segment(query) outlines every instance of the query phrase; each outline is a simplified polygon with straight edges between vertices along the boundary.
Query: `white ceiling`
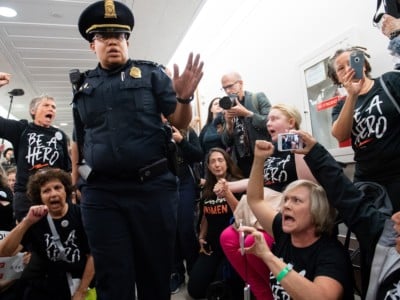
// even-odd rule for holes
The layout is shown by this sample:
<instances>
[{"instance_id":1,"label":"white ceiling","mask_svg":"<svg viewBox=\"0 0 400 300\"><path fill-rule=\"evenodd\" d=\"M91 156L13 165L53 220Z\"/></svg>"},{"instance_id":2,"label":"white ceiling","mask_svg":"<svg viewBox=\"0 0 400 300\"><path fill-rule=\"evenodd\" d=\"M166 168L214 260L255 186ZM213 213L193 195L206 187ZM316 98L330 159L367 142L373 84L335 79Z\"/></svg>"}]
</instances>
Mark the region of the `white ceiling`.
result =
<instances>
[{"instance_id":1,"label":"white ceiling","mask_svg":"<svg viewBox=\"0 0 400 300\"><path fill-rule=\"evenodd\" d=\"M4 108L3 115L6 115L10 105L10 98L8 92L15 88L22 88L26 95L14 97L11 112L18 119L29 119L28 106L31 99L39 94L47 94L55 97L57 105L57 117L54 125L59 126L68 134L72 134L71 91L68 74L69 70L78 68L82 71L96 67L96 56L89 49L88 42L81 37L77 28L77 21L81 12L86 6L97 1L83 0L1 0L0 5L14 8L18 13L17 17L13 18L0 17L0 71L11 73L12 77L10 84L0 89L0 106ZM152 60L163 64L167 64L192 23L204 4L208 0L120 0L133 10L135 18L135 26L130 39L130 56L135 59L141 59ZM60 123L66 123L69 125L61 127Z\"/></svg>"}]
</instances>

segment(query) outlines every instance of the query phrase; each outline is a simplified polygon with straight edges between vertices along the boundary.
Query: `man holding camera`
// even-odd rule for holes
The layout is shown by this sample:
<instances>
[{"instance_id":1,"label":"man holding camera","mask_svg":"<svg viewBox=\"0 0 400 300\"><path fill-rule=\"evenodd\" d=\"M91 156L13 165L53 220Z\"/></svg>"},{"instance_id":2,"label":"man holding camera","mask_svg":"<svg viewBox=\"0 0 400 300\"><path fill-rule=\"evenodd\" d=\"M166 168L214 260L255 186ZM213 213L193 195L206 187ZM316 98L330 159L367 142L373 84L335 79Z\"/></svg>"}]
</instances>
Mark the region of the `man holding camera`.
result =
<instances>
[{"instance_id":1,"label":"man holding camera","mask_svg":"<svg viewBox=\"0 0 400 300\"><path fill-rule=\"evenodd\" d=\"M232 72L222 76L221 80L222 88L228 96L220 99L220 106L224 108L225 126L221 137L224 144L232 149L231 155L236 162L245 177L249 177L251 166L252 165L255 140L259 139L270 140L270 136L266 128L267 117L271 106L270 102L264 93L252 93L243 89L243 81L240 74L236 72Z\"/></svg>"}]
</instances>

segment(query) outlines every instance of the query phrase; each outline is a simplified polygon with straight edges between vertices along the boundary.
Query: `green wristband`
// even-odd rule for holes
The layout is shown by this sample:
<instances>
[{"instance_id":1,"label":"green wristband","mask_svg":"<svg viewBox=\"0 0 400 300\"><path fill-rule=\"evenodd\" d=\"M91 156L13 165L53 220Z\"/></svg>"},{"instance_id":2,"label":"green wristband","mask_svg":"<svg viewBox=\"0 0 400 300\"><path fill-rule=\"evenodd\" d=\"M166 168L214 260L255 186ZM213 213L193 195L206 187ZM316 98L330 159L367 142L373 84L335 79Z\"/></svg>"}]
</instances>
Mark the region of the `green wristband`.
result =
<instances>
[{"instance_id":1,"label":"green wristband","mask_svg":"<svg viewBox=\"0 0 400 300\"><path fill-rule=\"evenodd\" d=\"M276 277L277 282L281 282L293 268L293 265L289 263L289 264L286 265L279 273Z\"/></svg>"}]
</instances>

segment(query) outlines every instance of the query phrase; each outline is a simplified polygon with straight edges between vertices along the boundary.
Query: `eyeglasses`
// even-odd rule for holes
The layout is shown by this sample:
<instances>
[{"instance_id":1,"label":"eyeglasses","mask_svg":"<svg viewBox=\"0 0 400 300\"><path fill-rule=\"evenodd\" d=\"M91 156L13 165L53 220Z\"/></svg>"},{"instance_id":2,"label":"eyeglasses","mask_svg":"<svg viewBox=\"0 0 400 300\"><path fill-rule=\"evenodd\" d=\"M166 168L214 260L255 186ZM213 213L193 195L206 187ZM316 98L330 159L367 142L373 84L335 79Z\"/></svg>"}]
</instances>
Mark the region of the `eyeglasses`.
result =
<instances>
[{"instance_id":1,"label":"eyeglasses","mask_svg":"<svg viewBox=\"0 0 400 300\"><path fill-rule=\"evenodd\" d=\"M225 91L229 89L230 89L240 81L238 80L233 83L222 87L221 90Z\"/></svg>"},{"instance_id":2,"label":"eyeglasses","mask_svg":"<svg viewBox=\"0 0 400 300\"><path fill-rule=\"evenodd\" d=\"M127 33L121 32L108 32L106 33L96 33L93 38L92 41L97 40L100 42L104 42L110 39L116 39L122 42L122 41L127 40L128 36Z\"/></svg>"}]
</instances>

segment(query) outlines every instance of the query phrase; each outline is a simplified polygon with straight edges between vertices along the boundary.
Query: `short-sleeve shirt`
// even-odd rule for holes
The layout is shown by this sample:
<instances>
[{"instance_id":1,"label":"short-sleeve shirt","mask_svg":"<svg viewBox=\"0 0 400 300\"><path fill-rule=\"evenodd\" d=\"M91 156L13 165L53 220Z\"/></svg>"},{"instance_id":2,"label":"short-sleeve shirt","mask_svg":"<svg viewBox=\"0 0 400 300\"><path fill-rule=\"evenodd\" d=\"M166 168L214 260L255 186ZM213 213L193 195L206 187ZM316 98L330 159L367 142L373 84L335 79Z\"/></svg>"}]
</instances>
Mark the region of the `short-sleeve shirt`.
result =
<instances>
[{"instance_id":1,"label":"short-sleeve shirt","mask_svg":"<svg viewBox=\"0 0 400 300\"><path fill-rule=\"evenodd\" d=\"M111 177L124 173L130 174L166 156L165 134L161 118L161 114L167 117L175 111L176 105L176 94L173 89L171 80L160 66L152 62L129 60L126 64L114 70L104 70L99 64L96 69L86 72L84 80L80 88L74 95L74 105L77 109L84 128L83 136L84 138L83 155L86 162L96 173Z\"/></svg>"},{"instance_id":2,"label":"short-sleeve shirt","mask_svg":"<svg viewBox=\"0 0 400 300\"><path fill-rule=\"evenodd\" d=\"M379 80L374 79L374 84L370 91L366 94L358 96L353 115L353 124L351 134L352 147L355 153L354 158L356 162L356 170L355 177L359 180L384 180L399 176L400 170L400 114L383 89ZM396 102L400 107L400 73L390 72L382 75L384 80ZM344 101L340 101L332 112L332 118L333 122L337 120L344 103Z\"/></svg>"},{"instance_id":3,"label":"short-sleeve shirt","mask_svg":"<svg viewBox=\"0 0 400 300\"><path fill-rule=\"evenodd\" d=\"M219 240L220 235L224 229L232 223L233 219L233 213L228 203L225 198L217 198L215 195L215 198L206 199L202 199L202 209L203 213L206 218L208 226L207 233L207 242L210 244L213 251L220 251L222 254L222 251ZM240 199L242 194L234 194L236 199Z\"/></svg>"},{"instance_id":4,"label":"short-sleeve shirt","mask_svg":"<svg viewBox=\"0 0 400 300\"><path fill-rule=\"evenodd\" d=\"M348 253L336 238L323 235L315 242L310 246L302 248L295 247L291 242L291 238L290 234L284 233L282 229L282 216L279 212L273 222L273 231L275 242L272 251L274 255L281 259L286 263L292 264L294 270L306 278L312 281L318 276L326 276L334 279L340 283L344 290L344 297L341 299L354 299L353 290L353 272L351 262ZM291 299L290 297L271 272L270 275L270 285L275 299Z\"/></svg>"},{"instance_id":5,"label":"short-sleeve shirt","mask_svg":"<svg viewBox=\"0 0 400 300\"><path fill-rule=\"evenodd\" d=\"M77 205L69 204L68 212L65 216L59 219L53 219L55 226L66 253L66 261L59 259L60 251L53 239L52 233L46 217L43 218L29 228L22 241L22 243L25 247L30 248L37 253L46 263L48 274L60 272L70 272L73 278L81 278L87 261L87 256L90 252L88 243L81 219L80 207Z\"/></svg>"}]
</instances>

